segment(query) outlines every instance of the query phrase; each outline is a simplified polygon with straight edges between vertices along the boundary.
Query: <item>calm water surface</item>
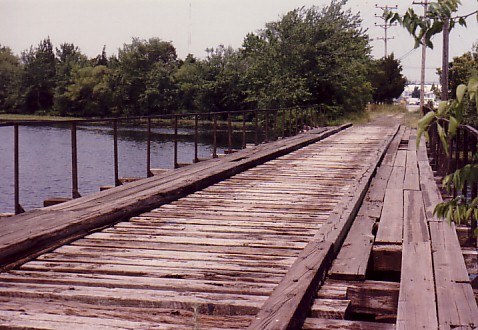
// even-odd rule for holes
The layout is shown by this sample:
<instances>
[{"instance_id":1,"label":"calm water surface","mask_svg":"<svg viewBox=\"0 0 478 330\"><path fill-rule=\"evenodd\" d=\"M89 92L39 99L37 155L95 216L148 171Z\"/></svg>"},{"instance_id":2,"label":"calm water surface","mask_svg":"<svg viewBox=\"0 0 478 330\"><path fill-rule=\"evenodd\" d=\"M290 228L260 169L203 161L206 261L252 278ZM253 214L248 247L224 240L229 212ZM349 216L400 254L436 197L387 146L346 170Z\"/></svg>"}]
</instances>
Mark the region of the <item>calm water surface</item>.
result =
<instances>
[{"instance_id":1,"label":"calm water surface","mask_svg":"<svg viewBox=\"0 0 478 330\"><path fill-rule=\"evenodd\" d=\"M71 134L68 126L55 125L53 126L19 126L20 186L20 204L27 210L42 206L45 199L53 197L71 197ZM79 191L82 196L98 191L101 185L114 185L113 133L111 127L99 126L79 126L77 130ZM146 177L146 151L147 145L145 129L137 128L119 127L118 132L119 177ZM13 127L0 127L0 213L14 212ZM174 135L172 129L152 128L151 168L173 168ZM194 138L192 129L179 129L178 158L179 163L191 163L194 156ZM200 132L198 150L199 158L211 158L213 136L207 132ZM222 152L227 144L227 133L218 132L218 153ZM234 140L234 148L241 145L241 132L236 132Z\"/></svg>"}]
</instances>

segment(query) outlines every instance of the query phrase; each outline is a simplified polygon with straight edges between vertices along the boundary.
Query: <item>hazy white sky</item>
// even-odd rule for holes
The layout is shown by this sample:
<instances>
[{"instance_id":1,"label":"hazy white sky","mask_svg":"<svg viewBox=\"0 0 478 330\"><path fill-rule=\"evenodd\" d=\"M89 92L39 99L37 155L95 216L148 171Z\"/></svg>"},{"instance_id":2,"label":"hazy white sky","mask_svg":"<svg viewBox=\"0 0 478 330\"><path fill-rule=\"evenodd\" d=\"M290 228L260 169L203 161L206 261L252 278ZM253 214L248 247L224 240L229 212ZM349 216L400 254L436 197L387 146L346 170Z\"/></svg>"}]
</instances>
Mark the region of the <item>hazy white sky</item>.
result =
<instances>
[{"instance_id":1,"label":"hazy white sky","mask_svg":"<svg viewBox=\"0 0 478 330\"><path fill-rule=\"evenodd\" d=\"M82 52L92 57L100 53L105 44L108 55L113 54L133 37L144 39L154 37L173 42L181 59L189 52L198 57L204 57L206 48L215 47L222 44L236 48L240 47L246 34L262 28L266 22L277 20L288 11L303 6L323 6L329 4L330 0L135 0L0 0L0 44L10 47L17 54L33 45L37 46L40 41L49 36L55 47L64 42L74 43ZM395 1L383 0L349 0L347 7L355 13L359 12L372 39L374 57L379 58L384 55L384 43L377 37L383 37L383 29L374 25L384 22L374 16L382 13L375 6L398 5L400 13L413 4L413 0L399 0ZM420 50L412 51L414 42L401 27L394 27L389 30L389 36L396 38L389 41L388 51L394 53L402 62L405 75L411 80L418 80L421 54ZM451 33L451 56L458 56L469 50L478 39L478 25L475 18L469 18L469 29L458 28ZM435 39L435 50L428 51L427 80L435 82L439 79L435 73L435 68L441 66L441 37ZM463 12L470 12L478 8L478 0L461 0L464 4ZM415 10L422 10L418 5Z\"/></svg>"}]
</instances>

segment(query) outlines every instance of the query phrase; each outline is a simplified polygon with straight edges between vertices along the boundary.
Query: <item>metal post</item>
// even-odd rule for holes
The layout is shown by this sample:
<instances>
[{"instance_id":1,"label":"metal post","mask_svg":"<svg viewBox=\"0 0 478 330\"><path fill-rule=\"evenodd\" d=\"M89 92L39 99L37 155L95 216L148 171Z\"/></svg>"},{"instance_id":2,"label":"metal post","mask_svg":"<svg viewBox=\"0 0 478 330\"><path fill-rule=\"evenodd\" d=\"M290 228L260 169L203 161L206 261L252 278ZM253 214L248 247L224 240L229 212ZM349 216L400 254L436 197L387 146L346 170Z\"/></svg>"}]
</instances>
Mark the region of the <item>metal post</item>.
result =
<instances>
[{"instance_id":1,"label":"metal post","mask_svg":"<svg viewBox=\"0 0 478 330\"><path fill-rule=\"evenodd\" d=\"M254 111L255 115L255 145L257 146L259 144L258 139L258 111L256 110Z\"/></svg>"},{"instance_id":2,"label":"metal post","mask_svg":"<svg viewBox=\"0 0 478 330\"><path fill-rule=\"evenodd\" d=\"M71 140L72 162L72 198L77 198L81 197L78 190L78 171L77 150L77 135L76 133L77 129L76 122L72 122L71 125Z\"/></svg>"},{"instance_id":3,"label":"metal post","mask_svg":"<svg viewBox=\"0 0 478 330\"><path fill-rule=\"evenodd\" d=\"M19 199L19 126L16 122L14 125L14 202L15 214L19 214L24 212L24 210L20 204Z\"/></svg>"},{"instance_id":4,"label":"metal post","mask_svg":"<svg viewBox=\"0 0 478 330\"><path fill-rule=\"evenodd\" d=\"M246 114L244 111L242 114L242 149L245 149L246 147L246 121L245 116L246 118Z\"/></svg>"},{"instance_id":5,"label":"metal post","mask_svg":"<svg viewBox=\"0 0 478 330\"><path fill-rule=\"evenodd\" d=\"M179 167L178 162L178 115L174 115L174 158L174 168L178 168Z\"/></svg>"},{"instance_id":6,"label":"metal post","mask_svg":"<svg viewBox=\"0 0 478 330\"><path fill-rule=\"evenodd\" d=\"M299 134L298 133L298 108L295 108L295 135Z\"/></svg>"},{"instance_id":7,"label":"metal post","mask_svg":"<svg viewBox=\"0 0 478 330\"><path fill-rule=\"evenodd\" d=\"M194 153L194 158L193 162L196 163L200 162L199 161L198 154L198 118L199 118L198 114L195 114L195 128L194 145L194 149L195 155Z\"/></svg>"},{"instance_id":8,"label":"metal post","mask_svg":"<svg viewBox=\"0 0 478 330\"><path fill-rule=\"evenodd\" d=\"M278 135L277 132L277 110L274 110L274 114L273 131L273 140L276 140Z\"/></svg>"},{"instance_id":9,"label":"metal post","mask_svg":"<svg viewBox=\"0 0 478 330\"><path fill-rule=\"evenodd\" d=\"M292 132L292 122L293 118L292 113L292 108L289 108L289 132L288 136L292 136L293 135Z\"/></svg>"},{"instance_id":10,"label":"metal post","mask_svg":"<svg viewBox=\"0 0 478 330\"><path fill-rule=\"evenodd\" d=\"M147 177L149 177L153 176L152 172L151 171L151 118L148 118L147 125L147 172Z\"/></svg>"},{"instance_id":11,"label":"metal post","mask_svg":"<svg viewBox=\"0 0 478 330\"><path fill-rule=\"evenodd\" d=\"M119 179L118 150L118 143L117 124L117 119L113 120L113 129L114 149L114 174L115 186L118 186L122 184L120 180Z\"/></svg>"},{"instance_id":12,"label":"metal post","mask_svg":"<svg viewBox=\"0 0 478 330\"><path fill-rule=\"evenodd\" d=\"M266 143L269 142L269 111L267 110L265 110L265 141Z\"/></svg>"},{"instance_id":13,"label":"metal post","mask_svg":"<svg viewBox=\"0 0 478 330\"><path fill-rule=\"evenodd\" d=\"M284 110L286 109L282 110L282 126L281 124L282 128L281 126L282 130L282 139L284 139L285 135L285 118L286 120L285 114L286 110Z\"/></svg>"},{"instance_id":14,"label":"metal post","mask_svg":"<svg viewBox=\"0 0 478 330\"><path fill-rule=\"evenodd\" d=\"M213 116L213 158L217 158L218 157L217 152L217 117L215 113Z\"/></svg>"},{"instance_id":15,"label":"metal post","mask_svg":"<svg viewBox=\"0 0 478 330\"><path fill-rule=\"evenodd\" d=\"M231 114L229 111L228 116L228 149L231 154L232 151L232 127L231 118Z\"/></svg>"}]
</instances>

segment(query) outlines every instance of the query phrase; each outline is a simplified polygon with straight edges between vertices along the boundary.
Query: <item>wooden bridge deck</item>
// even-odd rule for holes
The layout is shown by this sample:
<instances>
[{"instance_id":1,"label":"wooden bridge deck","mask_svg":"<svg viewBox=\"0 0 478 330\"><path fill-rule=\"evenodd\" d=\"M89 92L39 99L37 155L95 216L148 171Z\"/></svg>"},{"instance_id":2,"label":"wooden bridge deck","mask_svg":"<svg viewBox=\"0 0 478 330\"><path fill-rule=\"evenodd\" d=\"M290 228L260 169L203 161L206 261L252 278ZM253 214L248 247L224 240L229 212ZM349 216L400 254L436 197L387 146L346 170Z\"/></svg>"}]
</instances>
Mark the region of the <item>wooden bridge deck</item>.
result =
<instances>
[{"instance_id":1,"label":"wooden bridge deck","mask_svg":"<svg viewBox=\"0 0 478 330\"><path fill-rule=\"evenodd\" d=\"M104 217L125 220L79 239L71 240L98 225L88 225L87 214L92 217L103 209L90 206L96 199L88 197L8 220L18 222L0 238L0 255L5 269L16 267L0 274L0 328L77 329L230 329L234 328L275 329L298 328L308 314L304 329L395 329L394 319L385 324L383 315L398 314L397 328L418 329L410 320L423 294L433 295L429 286L423 285L414 295L412 282L422 274L409 268L401 273L411 274L400 282L370 280L370 262L382 251L373 247L400 247L399 255L409 255L403 267L418 259L432 251L445 256L436 265L443 275L436 292L437 299L430 310L443 308L443 291L450 289L470 294L465 279L448 270L449 253L440 247L455 242L447 226L430 219L437 227L436 233L446 233L437 246L415 233L424 233L423 228L403 219L419 218L425 226L431 203L439 197L431 185L417 185L425 177L431 180L421 153L415 158L410 132L387 125L372 124L364 127L352 127L317 142L325 132L276 142L267 147L237 153L218 160L196 164L159 178L148 179L98 195L105 205L114 202ZM56 217L68 218L75 226L52 226L35 236L38 240L19 239L11 230L22 228L21 222L48 219L49 210ZM365 292L366 288L384 295L375 297L383 306L367 312L376 317L372 323L357 318L365 307L353 300L354 292ZM401 201L394 188L406 192L402 205L414 205L417 200L425 201L422 207L402 207L404 216L392 216L389 225L404 233L402 242L390 241L395 231L386 234L384 214L395 215L396 201ZM124 205L131 210L121 213L118 204L127 203L128 193L146 209L154 204L177 200L132 217L138 206ZM245 167L259 165L225 180L219 180L234 173L236 166L252 158L261 160ZM458 304L456 310L472 316L476 307L467 300L468 307ZM311 310L309 308L328 269L338 254ZM36 259L24 263L28 248L35 248ZM179 174L174 173L191 173L180 182L187 188L177 189ZM433 269L423 268L428 285L433 277ZM188 194L209 184L207 177L213 175L218 183ZM90 205L77 220L72 219L75 211ZM403 141L407 141L412 152L403 155ZM373 244L377 225L377 236L385 243ZM25 249L13 249L15 238ZM47 244L49 229L55 242ZM146 197L152 190L156 193L154 200ZM384 274L394 273L377 265ZM87 228L76 229L85 220ZM476 321L467 318L464 327ZM426 254L410 253L411 248Z\"/></svg>"}]
</instances>

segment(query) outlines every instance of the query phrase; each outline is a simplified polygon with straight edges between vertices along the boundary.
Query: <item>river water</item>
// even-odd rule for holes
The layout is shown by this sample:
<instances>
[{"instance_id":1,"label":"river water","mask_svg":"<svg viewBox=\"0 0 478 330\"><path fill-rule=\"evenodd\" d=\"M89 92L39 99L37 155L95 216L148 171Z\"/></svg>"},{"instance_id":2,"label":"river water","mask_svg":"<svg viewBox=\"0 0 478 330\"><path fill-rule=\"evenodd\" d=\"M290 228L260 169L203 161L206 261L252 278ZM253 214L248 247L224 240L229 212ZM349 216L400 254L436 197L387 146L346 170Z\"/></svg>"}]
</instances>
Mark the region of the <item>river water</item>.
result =
<instances>
[{"instance_id":1,"label":"river water","mask_svg":"<svg viewBox=\"0 0 478 330\"><path fill-rule=\"evenodd\" d=\"M56 124L45 126L19 126L20 190L20 204L27 210L42 207L45 199L55 197L71 197L71 132L68 126ZM78 126L77 133L78 159L78 181L79 191L82 196L99 191L99 187L105 185L114 185L113 131L111 127L103 126ZM118 134L119 177L146 177L147 137L145 128L119 127ZM0 213L14 213L14 142L13 127L0 127ZM151 167L173 169L174 134L171 128L152 128ZM178 129L178 163L192 163L194 156L194 131L190 129ZM210 158L213 151L212 143L213 137L209 131L200 131L198 147L199 158ZM217 152L221 154L227 145L227 132L218 132ZM241 145L242 134L238 132L234 135L233 146L237 148ZM248 140L252 137L248 133Z\"/></svg>"}]
</instances>

